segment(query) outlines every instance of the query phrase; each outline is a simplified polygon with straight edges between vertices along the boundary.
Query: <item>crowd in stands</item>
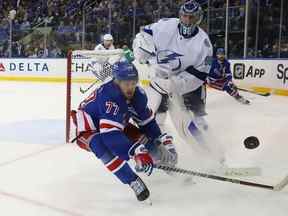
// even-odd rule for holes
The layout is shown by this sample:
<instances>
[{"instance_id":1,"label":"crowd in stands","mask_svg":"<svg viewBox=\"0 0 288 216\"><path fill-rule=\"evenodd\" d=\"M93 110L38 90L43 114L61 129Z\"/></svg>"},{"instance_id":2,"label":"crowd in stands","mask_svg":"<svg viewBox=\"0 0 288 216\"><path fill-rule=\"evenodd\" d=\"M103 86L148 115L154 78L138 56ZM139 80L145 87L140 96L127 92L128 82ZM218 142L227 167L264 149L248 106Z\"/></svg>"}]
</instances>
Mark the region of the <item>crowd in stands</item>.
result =
<instances>
[{"instance_id":1,"label":"crowd in stands","mask_svg":"<svg viewBox=\"0 0 288 216\"><path fill-rule=\"evenodd\" d=\"M101 42L101 36L105 33L110 32L114 37L116 45L120 47L124 44L131 45L134 34L138 32L141 26L154 22L163 17L173 17L178 16L178 12L179 6L186 0L72 0L0 0L0 57L9 57L9 47L10 25L12 25L12 57L50 57L54 58L65 57L68 48L79 49L83 48L88 49L93 49L95 45ZM248 57L277 57L279 44L280 0L252 0L249 10L250 20L248 30ZM209 0L210 7L208 11L207 6L208 0L199 0L205 12L205 18L201 27L207 30L215 47L224 46L226 11L226 0ZM244 33L245 27L245 6L246 0L230 0L229 19L229 57L237 58L243 56ZM282 29L281 57L288 57L288 21L283 23ZM256 31L258 5L260 8L260 16L257 42ZM12 21L8 19L10 10L17 10L16 17ZM85 35L83 39L83 23L85 23ZM284 11L284 17L288 16L287 11ZM288 3L285 1L286 9Z\"/></svg>"}]
</instances>

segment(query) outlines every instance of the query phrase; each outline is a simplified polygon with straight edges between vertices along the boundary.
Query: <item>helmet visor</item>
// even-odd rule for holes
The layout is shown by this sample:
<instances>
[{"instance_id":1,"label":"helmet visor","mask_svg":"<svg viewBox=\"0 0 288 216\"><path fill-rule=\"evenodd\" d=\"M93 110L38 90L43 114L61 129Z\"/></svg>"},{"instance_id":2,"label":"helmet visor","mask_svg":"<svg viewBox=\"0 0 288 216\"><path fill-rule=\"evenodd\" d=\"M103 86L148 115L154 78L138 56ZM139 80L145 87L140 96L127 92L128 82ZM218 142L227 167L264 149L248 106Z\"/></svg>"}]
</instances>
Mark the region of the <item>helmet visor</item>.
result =
<instances>
[{"instance_id":1,"label":"helmet visor","mask_svg":"<svg viewBox=\"0 0 288 216\"><path fill-rule=\"evenodd\" d=\"M200 19L198 15L193 14L189 14L181 13L180 16L180 20L182 24L186 27L191 27L197 25Z\"/></svg>"}]
</instances>

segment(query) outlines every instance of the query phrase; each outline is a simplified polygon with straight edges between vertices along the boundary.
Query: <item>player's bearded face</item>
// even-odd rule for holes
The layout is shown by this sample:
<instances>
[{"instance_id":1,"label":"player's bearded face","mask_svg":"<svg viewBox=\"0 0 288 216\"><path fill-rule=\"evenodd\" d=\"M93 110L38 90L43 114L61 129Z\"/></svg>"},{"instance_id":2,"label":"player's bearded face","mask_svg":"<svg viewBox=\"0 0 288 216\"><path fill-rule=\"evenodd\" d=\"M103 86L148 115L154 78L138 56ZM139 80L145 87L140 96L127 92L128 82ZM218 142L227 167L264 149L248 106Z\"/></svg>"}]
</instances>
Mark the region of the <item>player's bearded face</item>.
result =
<instances>
[{"instance_id":1,"label":"player's bearded face","mask_svg":"<svg viewBox=\"0 0 288 216\"><path fill-rule=\"evenodd\" d=\"M225 55L221 54L218 54L217 57L219 61L223 62L225 58Z\"/></svg>"},{"instance_id":2,"label":"player's bearded face","mask_svg":"<svg viewBox=\"0 0 288 216\"><path fill-rule=\"evenodd\" d=\"M122 92L127 99L132 99L134 95L135 91L138 81L134 80L129 80L125 81L118 81L118 84Z\"/></svg>"}]
</instances>

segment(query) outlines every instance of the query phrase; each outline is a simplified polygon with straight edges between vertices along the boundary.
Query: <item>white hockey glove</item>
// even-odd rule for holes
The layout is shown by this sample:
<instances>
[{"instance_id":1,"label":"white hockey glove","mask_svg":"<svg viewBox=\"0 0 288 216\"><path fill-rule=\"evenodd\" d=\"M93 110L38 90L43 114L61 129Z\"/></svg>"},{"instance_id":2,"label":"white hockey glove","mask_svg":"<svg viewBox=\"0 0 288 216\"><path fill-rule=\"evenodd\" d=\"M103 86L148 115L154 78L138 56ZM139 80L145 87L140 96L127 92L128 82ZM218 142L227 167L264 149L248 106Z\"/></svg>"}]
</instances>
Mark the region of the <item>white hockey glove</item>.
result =
<instances>
[{"instance_id":1,"label":"white hockey glove","mask_svg":"<svg viewBox=\"0 0 288 216\"><path fill-rule=\"evenodd\" d=\"M146 64L151 58L155 58L156 54L156 51L152 35L149 34L145 32L141 31L136 36L133 42L133 52L136 60L140 62L142 64Z\"/></svg>"},{"instance_id":2,"label":"white hockey glove","mask_svg":"<svg viewBox=\"0 0 288 216\"><path fill-rule=\"evenodd\" d=\"M173 143L173 137L167 134L168 133L163 133L163 134L159 136L160 137L155 140L157 146L158 144L158 149L160 153L160 160L158 164L164 164L172 166L174 166L177 164L178 160L178 155L176 151L176 149Z\"/></svg>"}]
</instances>

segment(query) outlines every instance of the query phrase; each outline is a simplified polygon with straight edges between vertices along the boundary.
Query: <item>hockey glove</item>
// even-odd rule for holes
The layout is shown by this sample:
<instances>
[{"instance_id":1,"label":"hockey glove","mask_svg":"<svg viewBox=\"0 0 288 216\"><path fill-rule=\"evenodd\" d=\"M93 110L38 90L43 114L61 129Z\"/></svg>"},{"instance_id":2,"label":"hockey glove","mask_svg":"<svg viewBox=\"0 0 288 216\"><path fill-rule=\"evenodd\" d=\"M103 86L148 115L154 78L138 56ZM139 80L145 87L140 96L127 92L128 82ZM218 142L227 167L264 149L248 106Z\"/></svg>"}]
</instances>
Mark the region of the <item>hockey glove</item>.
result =
<instances>
[{"instance_id":1,"label":"hockey glove","mask_svg":"<svg viewBox=\"0 0 288 216\"><path fill-rule=\"evenodd\" d=\"M140 144L135 150L134 159L136 163L135 170L138 172L145 172L148 176L152 174L154 164L152 159L144 145Z\"/></svg>"},{"instance_id":2,"label":"hockey glove","mask_svg":"<svg viewBox=\"0 0 288 216\"><path fill-rule=\"evenodd\" d=\"M163 164L167 164L173 166L174 166L177 164L178 160L178 155L176 151L175 145L173 143L173 137L167 134L168 133L164 133L158 137L155 141L157 146L158 146L160 153L160 163Z\"/></svg>"}]
</instances>

